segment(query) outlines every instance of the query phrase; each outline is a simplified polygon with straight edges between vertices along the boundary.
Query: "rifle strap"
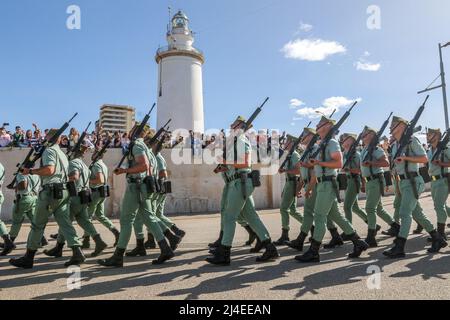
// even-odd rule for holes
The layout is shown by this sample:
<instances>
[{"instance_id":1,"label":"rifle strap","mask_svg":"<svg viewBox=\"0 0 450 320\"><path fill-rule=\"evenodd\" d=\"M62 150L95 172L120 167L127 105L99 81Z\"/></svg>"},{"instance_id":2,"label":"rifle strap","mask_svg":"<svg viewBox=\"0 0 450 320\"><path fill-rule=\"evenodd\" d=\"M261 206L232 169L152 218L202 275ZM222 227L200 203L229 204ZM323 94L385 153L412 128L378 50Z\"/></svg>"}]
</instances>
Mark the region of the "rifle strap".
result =
<instances>
[{"instance_id":1,"label":"rifle strap","mask_svg":"<svg viewBox=\"0 0 450 320\"><path fill-rule=\"evenodd\" d=\"M238 158L238 149L237 144L238 140L237 135L235 138L234 136L234 141L233 145L234 149L234 164L237 164Z\"/></svg>"},{"instance_id":2,"label":"rifle strap","mask_svg":"<svg viewBox=\"0 0 450 320\"><path fill-rule=\"evenodd\" d=\"M415 177L413 177L410 175L409 168L409 162L407 161L405 161L405 165L404 166L405 170L405 174L408 178L411 184L413 193L417 201L419 198L416 182ZM405 156L408 157L409 157L410 153L410 148L411 140L406 147Z\"/></svg>"}]
</instances>

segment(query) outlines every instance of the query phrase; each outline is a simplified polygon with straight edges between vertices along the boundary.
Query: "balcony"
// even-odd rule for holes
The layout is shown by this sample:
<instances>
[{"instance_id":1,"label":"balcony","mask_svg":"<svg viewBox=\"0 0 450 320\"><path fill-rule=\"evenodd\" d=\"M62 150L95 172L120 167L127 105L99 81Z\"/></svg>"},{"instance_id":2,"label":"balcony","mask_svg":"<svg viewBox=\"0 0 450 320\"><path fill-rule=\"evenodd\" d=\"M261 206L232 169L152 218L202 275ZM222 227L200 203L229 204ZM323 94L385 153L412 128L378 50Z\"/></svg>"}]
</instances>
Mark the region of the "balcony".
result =
<instances>
[{"instance_id":1,"label":"balcony","mask_svg":"<svg viewBox=\"0 0 450 320\"><path fill-rule=\"evenodd\" d=\"M162 58L170 56L177 56L181 55L190 56L199 59L202 63L203 65L204 61L204 56L202 51L195 48L196 47L182 45L176 44L178 45L173 45L161 47L157 50L156 56L155 58L158 64Z\"/></svg>"}]
</instances>

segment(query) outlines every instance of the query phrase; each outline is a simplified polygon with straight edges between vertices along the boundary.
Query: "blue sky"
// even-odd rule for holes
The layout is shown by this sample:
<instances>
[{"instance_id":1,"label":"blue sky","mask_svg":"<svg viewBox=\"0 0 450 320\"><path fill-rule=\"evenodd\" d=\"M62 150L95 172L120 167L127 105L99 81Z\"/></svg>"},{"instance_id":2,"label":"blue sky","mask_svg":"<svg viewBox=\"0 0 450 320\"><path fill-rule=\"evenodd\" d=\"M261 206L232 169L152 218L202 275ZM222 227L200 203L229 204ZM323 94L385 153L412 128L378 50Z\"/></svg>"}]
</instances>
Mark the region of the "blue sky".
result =
<instances>
[{"instance_id":1,"label":"blue sky","mask_svg":"<svg viewBox=\"0 0 450 320\"><path fill-rule=\"evenodd\" d=\"M439 73L437 43L450 41L450 1L442 0L338 0L209 0L168 1L164 0L40 0L1 0L0 5L0 121L30 127L34 120L43 128L59 125L76 110L81 114L74 124L83 128L88 121L97 119L99 106L105 102L136 106L139 118L156 99L157 67L153 57L157 47L166 44L165 33L168 16L167 7L184 10L191 20L191 27L196 33L196 46L205 52L204 81L205 120L207 128L223 128L238 114L248 115L268 95L272 99L254 125L259 128L277 128L297 134L307 122L308 108L348 104L348 100L362 98L361 103L345 126L344 131L358 131L366 124L378 128L391 111L410 119L424 97L416 95L417 91L427 86ZM441 91L433 92L422 122L429 127L444 127ZM81 30L67 30L66 25L66 9L71 3L81 7ZM381 30L371 30L366 27L368 5L375 4L381 9ZM450 46L444 50L444 60L450 73ZM358 61L360 68L378 71L357 70ZM337 117L346 109L341 107Z\"/></svg>"}]
</instances>

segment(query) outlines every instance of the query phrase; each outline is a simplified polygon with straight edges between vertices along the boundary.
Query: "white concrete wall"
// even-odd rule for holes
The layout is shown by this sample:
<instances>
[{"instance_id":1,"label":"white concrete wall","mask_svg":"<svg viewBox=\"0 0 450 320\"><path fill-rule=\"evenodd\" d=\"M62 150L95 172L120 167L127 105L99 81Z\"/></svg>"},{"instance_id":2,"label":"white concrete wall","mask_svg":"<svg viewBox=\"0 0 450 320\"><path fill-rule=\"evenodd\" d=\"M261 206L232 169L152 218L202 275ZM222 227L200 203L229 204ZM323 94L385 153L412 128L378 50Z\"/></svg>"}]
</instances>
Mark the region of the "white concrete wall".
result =
<instances>
[{"instance_id":1,"label":"white concrete wall","mask_svg":"<svg viewBox=\"0 0 450 320\"><path fill-rule=\"evenodd\" d=\"M169 119L173 119L170 127L172 131L182 128L182 129L193 130L197 132L204 132L203 92L202 69L202 65L200 61L194 58L186 56L170 56L161 60L159 67L159 79L158 84L161 83L162 96L159 96L159 85L158 86L158 107L157 118L158 128L165 124Z\"/></svg>"},{"instance_id":2,"label":"white concrete wall","mask_svg":"<svg viewBox=\"0 0 450 320\"><path fill-rule=\"evenodd\" d=\"M213 173L214 165L201 164L183 165L174 165L171 160L170 155L170 151L163 151L167 162L169 172L173 186L173 194L169 195L166 204L166 213L188 214L193 213L218 212L220 209L220 201L222 189L224 184L221 176ZM13 149L12 151L0 150L0 162L5 166L6 172L6 180L3 189L6 199L2 209L1 217L6 220L10 219L13 204L14 192L6 189L6 184L9 184L12 179L12 175L16 170L16 164L24 159L28 150ZM257 209L274 208L279 206L283 180L279 175L262 177L262 186L255 191L254 196ZM108 216L118 217L120 213L120 206L125 189L126 184L123 176L118 177L111 174L110 178L111 192L111 196L107 201L106 207ZM121 151L116 149L108 151L104 159L111 173L121 158Z\"/></svg>"}]
</instances>

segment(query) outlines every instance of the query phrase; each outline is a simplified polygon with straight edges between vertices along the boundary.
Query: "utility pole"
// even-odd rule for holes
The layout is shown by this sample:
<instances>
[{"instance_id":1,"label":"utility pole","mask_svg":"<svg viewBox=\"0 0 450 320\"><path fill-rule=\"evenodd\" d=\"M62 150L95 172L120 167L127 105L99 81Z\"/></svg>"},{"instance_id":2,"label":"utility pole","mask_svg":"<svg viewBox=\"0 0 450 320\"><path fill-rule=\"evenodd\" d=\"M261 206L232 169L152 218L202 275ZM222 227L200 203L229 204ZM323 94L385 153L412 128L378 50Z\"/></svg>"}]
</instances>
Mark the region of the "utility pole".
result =
<instances>
[{"instance_id":1,"label":"utility pole","mask_svg":"<svg viewBox=\"0 0 450 320\"><path fill-rule=\"evenodd\" d=\"M448 46L450 46L450 42L449 42L444 45L438 44L439 49L440 67L440 71L441 85L426 88L426 89L418 92L418 94L424 93L433 90L440 88L442 88L444 109L445 121L446 129L448 130L450 126L449 121L448 109L447 100L446 87L444 66L442 54L442 48L444 48ZM436 79L437 81L437 77L433 82L432 85Z\"/></svg>"}]
</instances>

